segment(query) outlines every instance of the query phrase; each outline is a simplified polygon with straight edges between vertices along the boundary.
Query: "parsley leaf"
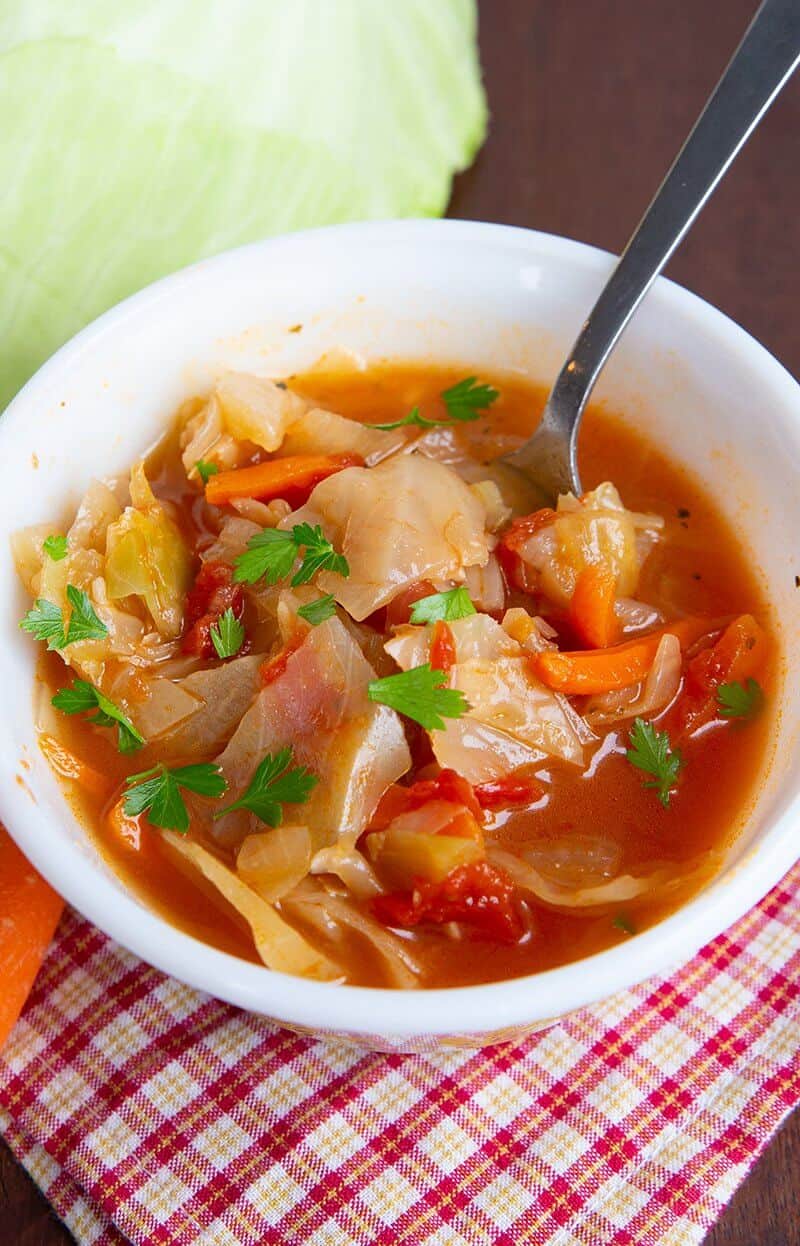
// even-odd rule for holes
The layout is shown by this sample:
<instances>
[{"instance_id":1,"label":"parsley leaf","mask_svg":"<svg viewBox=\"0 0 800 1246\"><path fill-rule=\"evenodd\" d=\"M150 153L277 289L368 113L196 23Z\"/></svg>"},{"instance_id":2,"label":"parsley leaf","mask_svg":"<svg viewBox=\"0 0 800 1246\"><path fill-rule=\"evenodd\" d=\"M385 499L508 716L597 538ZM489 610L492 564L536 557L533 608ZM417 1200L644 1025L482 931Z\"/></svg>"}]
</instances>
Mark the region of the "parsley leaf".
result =
<instances>
[{"instance_id":1,"label":"parsley leaf","mask_svg":"<svg viewBox=\"0 0 800 1246\"><path fill-rule=\"evenodd\" d=\"M300 568L291 581L292 586L298 586L308 582L318 572L324 570L335 572L345 577L349 575L349 566L344 556L336 552L333 546L325 537L319 524L313 527L306 523L295 526L291 531L297 546L305 550Z\"/></svg>"},{"instance_id":2,"label":"parsley leaf","mask_svg":"<svg viewBox=\"0 0 800 1246\"><path fill-rule=\"evenodd\" d=\"M62 612L61 608L46 600L40 598L35 601L34 606L26 615L19 625L22 630L30 634L40 641L46 641L48 650L64 648L65 641Z\"/></svg>"},{"instance_id":3,"label":"parsley leaf","mask_svg":"<svg viewBox=\"0 0 800 1246\"><path fill-rule=\"evenodd\" d=\"M613 927L629 936L633 936L637 933L635 925L627 915L623 913L619 913L614 918L612 922Z\"/></svg>"},{"instance_id":4,"label":"parsley leaf","mask_svg":"<svg viewBox=\"0 0 800 1246\"><path fill-rule=\"evenodd\" d=\"M146 811L150 822L155 826L185 834L190 826L189 814L181 793L181 789L189 790L203 796L217 798L223 794L227 787L227 783L218 766L211 763L201 763L170 769L160 764L146 771L131 776L125 781L129 789L124 798L123 808L127 816L135 817Z\"/></svg>"},{"instance_id":5,"label":"parsley leaf","mask_svg":"<svg viewBox=\"0 0 800 1246\"><path fill-rule=\"evenodd\" d=\"M234 581L253 584L263 577L269 585L289 576L299 553L303 550L300 566L290 582L295 587L308 582L320 570L334 571L344 576L349 575L349 565L343 555L337 553L332 545L325 537L319 525L314 526L304 523L293 527L290 531L268 529L256 534L249 540L246 552L235 560Z\"/></svg>"},{"instance_id":6,"label":"parsley leaf","mask_svg":"<svg viewBox=\"0 0 800 1246\"><path fill-rule=\"evenodd\" d=\"M210 477L219 473L219 467L217 464L200 459L195 462L195 468L203 484L207 484Z\"/></svg>"},{"instance_id":7,"label":"parsley leaf","mask_svg":"<svg viewBox=\"0 0 800 1246\"><path fill-rule=\"evenodd\" d=\"M680 753L670 748L670 740L668 732L658 732L650 722L637 718L630 732L629 738L630 746L625 755L630 764L641 770L654 776L653 780L645 783L644 787L655 789L659 800L664 807L669 807L671 791L675 786L678 774L684 763Z\"/></svg>"},{"instance_id":8,"label":"parsley leaf","mask_svg":"<svg viewBox=\"0 0 800 1246\"><path fill-rule=\"evenodd\" d=\"M108 634L107 628L97 615L86 593L72 585L68 585L66 591L67 598L72 609L66 632L61 608L43 599L36 599L34 606L20 623L19 627L41 641L46 641L48 650L59 650L80 640L102 638Z\"/></svg>"},{"instance_id":9,"label":"parsley leaf","mask_svg":"<svg viewBox=\"0 0 800 1246\"><path fill-rule=\"evenodd\" d=\"M332 594L326 594L297 609L297 615L314 627L324 622L336 614L336 602Z\"/></svg>"},{"instance_id":10,"label":"parsley leaf","mask_svg":"<svg viewBox=\"0 0 800 1246\"><path fill-rule=\"evenodd\" d=\"M476 610L465 587L461 586L454 589L424 597L414 603L411 610L410 621L414 624L432 623L438 621L453 621L475 614Z\"/></svg>"},{"instance_id":11,"label":"parsley leaf","mask_svg":"<svg viewBox=\"0 0 800 1246\"><path fill-rule=\"evenodd\" d=\"M411 411L400 420L372 425L372 427L386 431L392 431L398 428L410 426L429 428L460 422L470 422L480 417L499 397L499 391L491 386L478 383L477 377L471 376L458 382L440 394L446 406L448 419L427 419L421 415L418 406L413 407Z\"/></svg>"},{"instance_id":12,"label":"parsley leaf","mask_svg":"<svg viewBox=\"0 0 800 1246\"><path fill-rule=\"evenodd\" d=\"M374 428L385 431L392 431L401 427L414 426L425 428L431 428L450 422L447 420L429 420L421 415L418 406L414 406L410 412L399 420L391 422L371 425Z\"/></svg>"},{"instance_id":13,"label":"parsley leaf","mask_svg":"<svg viewBox=\"0 0 800 1246\"><path fill-rule=\"evenodd\" d=\"M145 743L144 739L124 713L109 699L89 682L77 678L71 687L62 688L52 699L53 706L69 715L95 710L88 721L102 727L118 727L118 748L121 753L130 753L142 747Z\"/></svg>"},{"instance_id":14,"label":"parsley leaf","mask_svg":"<svg viewBox=\"0 0 800 1246\"><path fill-rule=\"evenodd\" d=\"M471 376L457 383L443 392L441 396L444 401L451 421L466 422L475 420L499 398L499 391L490 385L479 384L476 376Z\"/></svg>"},{"instance_id":15,"label":"parsley leaf","mask_svg":"<svg viewBox=\"0 0 800 1246\"><path fill-rule=\"evenodd\" d=\"M57 562L63 560L67 554L67 539L65 535L61 534L51 534L43 540L42 548L45 554L52 560Z\"/></svg>"},{"instance_id":16,"label":"parsley leaf","mask_svg":"<svg viewBox=\"0 0 800 1246\"><path fill-rule=\"evenodd\" d=\"M235 560L233 581L254 584L263 577L270 586L279 580L285 578L290 574L297 556L297 547L292 532L268 528L254 535L248 542L246 551Z\"/></svg>"},{"instance_id":17,"label":"parsley leaf","mask_svg":"<svg viewBox=\"0 0 800 1246\"><path fill-rule=\"evenodd\" d=\"M747 719L755 716L763 706L764 700L763 690L758 682L751 676L744 685L740 682L736 681L720 685L717 691L717 700L719 712L722 717Z\"/></svg>"},{"instance_id":18,"label":"parsley leaf","mask_svg":"<svg viewBox=\"0 0 800 1246\"><path fill-rule=\"evenodd\" d=\"M367 688L370 699L387 705L417 722L428 730L445 728L444 718L459 718L470 708L462 691L447 687L447 675L439 670L433 670L428 663L401 673L371 681Z\"/></svg>"},{"instance_id":19,"label":"parsley leaf","mask_svg":"<svg viewBox=\"0 0 800 1246\"><path fill-rule=\"evenodd\" d=\"M210 636L217 655L221 660L235 656L242 647L245 637L245 630L243 625L234 613L233 609L229 607L223 613L217 622L210 626Z\"/></svg>"},{"instance_id":20,"label":"parsley leaf","mask_svg":"<svg viewBox=\"0 0 800 1246\"><path fill-rule=\"evenodd\" d=\"M90 639L98 639L104 637L109 633L106 626L97 615L86 592L72 585L67 585L66 596L72 609L67 630L66 641L67 645L80 641Z\"/></svg>"},{"instance_id":21,"label":"parsley leaf","mask_svg":"<svg viewBox=\"0 0 800 1246\"><path fill-rule=\"evenodd\" d=\"M267 754L259 764L246 791L235 802L214 814L215 820L234 810L245 809L254 814L262 821L273 827L280 825L283 817L282 805L286 803L297 804L305 802L318 782L318 777L304 767L292 767L292 748L286 747L275 755Z\"/></svg>"}]
</instances>

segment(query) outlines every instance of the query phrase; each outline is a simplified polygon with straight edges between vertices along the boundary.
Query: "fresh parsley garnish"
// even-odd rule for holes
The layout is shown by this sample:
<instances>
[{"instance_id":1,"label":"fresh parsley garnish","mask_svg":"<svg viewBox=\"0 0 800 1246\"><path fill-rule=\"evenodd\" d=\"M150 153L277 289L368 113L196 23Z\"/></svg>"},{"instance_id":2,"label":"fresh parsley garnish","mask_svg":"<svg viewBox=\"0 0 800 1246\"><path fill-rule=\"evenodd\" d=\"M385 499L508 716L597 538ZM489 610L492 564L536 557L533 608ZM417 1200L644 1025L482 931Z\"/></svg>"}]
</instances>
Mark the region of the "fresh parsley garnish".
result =
<instances>
[{"instance_id":1,"label":"fresh parsley garnish","mask_svg":"<svg viewBox=\"0 0 800 1246\"><path fill-rule=\"evenodd\" d=\"M346 577L349 573L349 566L345 557L337 552L324 535L320 526L303 523L287 531L278 529L266 529L250 538L246 552L235 559L234 581L252 584L264 577L267 584L273 584L289 576L299 553L302 563L290 581L294 587L307 583L321 570L332 571Z\"/></svg>"},{"instance_id":2,"label":"fresh parsley garnish","mask_svg":"<svg viewBox=\"0 0 800 1246\"><path fill-rule=\"evenodd\" d=\"M227 783L218 766L211 763L199 763L170 769L162 764L129 777L126 782L129 789L125 795L123 805L125 814L134 817L146 812L151 823L155 826L184 834L188 831L190 823L188 811L181 793L181 788L205 797L219 798L227 788Z\"/></svg>"},{"instance_id":3,"label":"fresh parsley garnish","mask_svg":"<svg viewBox=\"0 0 800 1246\"><path fill-rule=\"evenodd\" d=\"M456 588L422 598L414 603L411 610L410 621L414 624L432 623L438 621L452 621L467 617L477 613L465 587L461 586Z\"/></svg>"},{"instance_id":4,"label":"fresh parsley garnish","mask_svg":"<svg viewBox=\"0 0 800 1246\"><path fill-rule=\"evenodd\" d=\"M760 685L752 676L743 684L738 681L722 684L717 691L717 700L719 712L722 717L748 719L754 717L763 706L764 694Z\"/></svg>"},{"instance_id":5,"label":"fresh parsley garnish","mask_svg":"<svg viewBox=\"0 0 800 1246\"><path fill-rule=\"evenodd\" d=\"M244 809L254 814L262 821L273 827L280 825L283 817L283 803L298 804L307 801L318 780L317 776L304 767L292 767L292 748L286 747L275 755L267 754L259 764L246 791L237 800L214 815L215 820L235 810Z\"/></svg>"},{"instance_id":6,"label":"fresh parsley garnish","mask_svg":"<svg viewBox=\"0 0 800 1246\"><path fill-rule=\"evenodd\" d=\"M450 419L454 421L467 422L475 420L499 398L499 391L492 386L478 383L477 377L471 376L455 384L443 392L441 396L445 403Z\"/></svg>"},{"instance_id":7,"label":"fresh parsley garnish","mask_svg":"<svg viewBox=\"0 0 800 1246\"><path fill-rule=\"evenodd\" d=\"M373 425L373 427L386 431L392 431L398 428L409 426L429 428L460 422L472 422L481 416L498 398L500 392L491 386L479 383L475 375L461 380L441 393L447 412L447 419L427 419L421 415L417 405L407 415L397 421Z\"/></svg>"},{"instance_id":8,"label":"fresh parsley garnish","mask_svg":"<svg viewBox=\"0 0 800 1246\"><path fill-rule=\"evenodd\" d=\"M93 607L86 592L77 588L73 585L68 585L66 591L67 599L72 609L67 630L66 645L79 641L90 639L98 639L106 636L108 632L106 625L100 620Z\"/></svg>"},{"instance_id":9,"label":"fresh parsley garnish","mask_svg":"<svg viewBox=\"0 0 800 1246\"><path fill-rule=\"evenodd\" d=\"M447 687L447 675L442 671L432 669L428 663L404 672L371 681L368 686L368 695L371 700L385 704L417 722L428 730L445 728L444 718L459 718L470 709L463 692Z\"/></svg>"},{"instance_id":10,"label":"fresh parsley garnish","mask_svg":"<svg viewBox=\"0 0 800 1246\"><path fill-rule=\"evenodd\" d=\"M654 776L652 780L645 783L644 787L656 790L658 798L664 807L669 807L671 792L675 786L678 774L684 763L679 751L671 749L669 734L665 731L659 733L651 723L637 717L629 735L630 746L626 753L627 760L635 767Z\"/></svg>"},{"instance_id":11,"label":"fresh parsley garnish","mask_svg":"<svg viewBox=\"0 0 800 1246\"><path fill-rule=\"evenodd\" d=\"M35 600L34 606L26 615L19 625L22 630L32 635L36 640L46 641L48 650L53 650L63 648L66 642L63 623L63 617L61 608L46 600L40 598Z\"/></svg>"},{"instance_id":12,"label":"fresh parsley garnish","mask_svg":"<svg viewBox=\"0 0 800 1246\"><path fill-rule=\"evenodd\" d=\"M207 484L210 477L219 473L219 465L202 459L198 459L195 464L195 468L203 484Z\"/></svg>"},{"instance_id":13,"label":"fresh parsley garnish","mask_svg":"<svg viewBox=\"0 0 800 1246\"><path fill-rule=\"evenodd\" d=\"M266 529L249 539L246 551L235 560L233 581L252 584L263 578L271 585L288 576L293 568L298 551L292 532L278 529Z\"/></svg>"},{"instance_id":14,"label":"fresh parsley garnish","mask_svg":"<svg viewBox=\"0 0 800 1246\"><path fill-rule=\"evenodd\" d=\"M336 603L333 594L326 594L298 608L297 614L314 628L334 616L336 612Z\"/></svg>"},{"instance_id":15,"label":"fresh parsley garnish","mask_svg":"<svg viewBox=\"0 0 800 1246\"><path fill-rule=\"evenodd\" d=\"M48 650L59 650L77 641L102 638L108 634L108 629L97 615L86 593L73 585L68 585L65 593L71 608L69 621L65 632L63 613L60 607L44 599L36 599L34 606L20 623L19 627L41 641L46 641Z\"/></svg>"},{"instance_id":16,"label":"fresh parsley garnish","mask_svg":"<svg viewBox=\"0 0 800 1246\"><path fill-rule=\"evenodd\" d=\"M217 622L210 626L210 637L217 655L221 660L235 656L242 647L245 637L245 630L243 625L234 613L233 609L229 607L223 613Z\"/></svg>"},{"instance_id":17,"label":"fresh parsley garnish","mask_svg":"<svg viewBox=\"0 0 800 1246\"><path fill-rule=\"evenodd\" d=\"M412 426L416 426L424 428L431 428L450 422L447 420L429 420L422 416L418 406L414 406L404 417L396 421L376 424L371 426L384 431L392 431L402 427Z\"/></svg>"},{"instance_id":18,"label":"fresh parsley garnish","mask_svg":"<svg viewBox=\"0 0 800 1246\"><path fill-rule=\"evenodd\" d=\"M66 556L68 551L67 542L67 537L62 534L51 534L43 540L42 548L45 554L52 560L56 562L63 560Z\"/></svg>"},{"instance_id":19,"label":"fresh parsley garnish","mask_svg":"<svg viewBox=\"0 0 800 1246\"><path fill-rule=\"evenodd\" d=\"M629 936L636 935L636 927L627 915L620 913L615 916L612 922L613 927Z\"/></svg>"},{"instance_id":20,"label":"fresh parsley garnish","mask_svg":"<svg viewBox=\"0 0 800 1246\"><path fill-rule=\"evenodd\" d=\"M68 715L91 711L88 721L98 726L118 729L118 748L121 753L129 753L137 750L145 744L145 740L124 713L109 699L89 682L76 678L71 687L63 687L52 699L53 706Z\"/></svg>"}]
</instances>

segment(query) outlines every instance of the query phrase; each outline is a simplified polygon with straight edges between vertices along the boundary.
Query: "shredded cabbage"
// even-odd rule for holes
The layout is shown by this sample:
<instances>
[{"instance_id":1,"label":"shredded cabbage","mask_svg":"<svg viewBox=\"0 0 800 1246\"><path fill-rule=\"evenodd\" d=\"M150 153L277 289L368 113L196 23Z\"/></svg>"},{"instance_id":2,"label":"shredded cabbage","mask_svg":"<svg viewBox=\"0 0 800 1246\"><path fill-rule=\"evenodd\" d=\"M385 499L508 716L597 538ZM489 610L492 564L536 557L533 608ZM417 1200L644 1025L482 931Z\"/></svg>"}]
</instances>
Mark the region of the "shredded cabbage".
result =
<instances>
[{"instance_id":1,"label":"shredded cabbage","mask_svg":"<svg viewBox=\"0 0 800 1246\"><path fill-rule=\"evenodd\" d=\"M328 981L341 977L341 973L326 956L317 950L282 918L275 909L238 877L236 873L201 845L179 834L166 830L161 833L176 855L201 874L239 915L250 929L259 955L267 967L284 973Z\"/></svg>"},{"instance_id":2,"label":"shredded cabbage","mask_svg":"<svg viewBox=\"0 0 800 1246\"><path fill-rule=\"evenodd\" d=\"M190 584L192 560L178 527L152 492L142 463L137 463L131 471L131 504L107 530L106 583L109 597L113 600L123 600L132 596L142 598L159 632L166 639L175 639L182 630L184 600Z\"/></svg>"}]
</instances>

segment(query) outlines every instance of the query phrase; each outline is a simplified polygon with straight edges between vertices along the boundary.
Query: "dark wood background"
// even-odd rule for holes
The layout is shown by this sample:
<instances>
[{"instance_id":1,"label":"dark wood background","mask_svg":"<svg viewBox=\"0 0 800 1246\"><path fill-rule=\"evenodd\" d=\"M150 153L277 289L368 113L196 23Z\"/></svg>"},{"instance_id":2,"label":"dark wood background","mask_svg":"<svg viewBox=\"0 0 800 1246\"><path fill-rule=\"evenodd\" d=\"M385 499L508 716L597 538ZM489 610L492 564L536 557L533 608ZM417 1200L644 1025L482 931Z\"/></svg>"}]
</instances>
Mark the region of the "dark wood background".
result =
<instances>
[{"instance_id":1,"label":"dark wood background","mask_svg":"<svg viewBox=\"0 0 800 1246\"><path fill-rule=\"evenodd\" d=\"M490 137L475 166L458 180L450 209L453 216L523 225L566 235L616 252L621 249L756 8L755 0L480 0L481 49L492 117ZM800 178L800 76L786 89L671 264L669 275L723 309L763 342L796 375L800 375L800 272L798 266ZM800 1246L800 1117L798 1113L777 1136L706 1240L706 1246ZM0 1144L0 1240L16 1246L62 1246L72 1240L4 1146Z\"/></svg>"}]
</instances>

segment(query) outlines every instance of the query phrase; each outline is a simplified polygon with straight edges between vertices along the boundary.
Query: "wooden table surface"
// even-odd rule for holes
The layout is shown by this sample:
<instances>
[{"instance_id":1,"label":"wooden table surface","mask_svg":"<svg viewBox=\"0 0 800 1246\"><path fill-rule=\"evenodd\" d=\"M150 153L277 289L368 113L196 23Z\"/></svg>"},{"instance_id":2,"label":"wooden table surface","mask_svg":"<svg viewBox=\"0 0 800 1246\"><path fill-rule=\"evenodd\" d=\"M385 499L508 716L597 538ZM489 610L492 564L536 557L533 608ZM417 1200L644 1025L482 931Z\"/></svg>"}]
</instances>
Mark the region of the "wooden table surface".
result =
<instances>
[{"instance_id":1,"label":"wooden table surface","mask_svg":"<svg viewBox=\"0 0 800 1246\"><path fill-rule=\"evenodd\" d=\"M481 49L492 117L489 140L475 166L458 180L450 209L453 216L535 227L618 251L650 198L756 7L756 0L481 0ZM671 264L669 275L721 308L762 341L796 375L800 375L800 274L798 268L800 177L797 142L800 131L800 77L784 92ZM800 1112L777 1136L706 1240L706 1246L800 1246ZM19 1246L62 1246L72 1240L4 1146L0 1146L0 1241Z\"/></svg>"}]
</instances>

